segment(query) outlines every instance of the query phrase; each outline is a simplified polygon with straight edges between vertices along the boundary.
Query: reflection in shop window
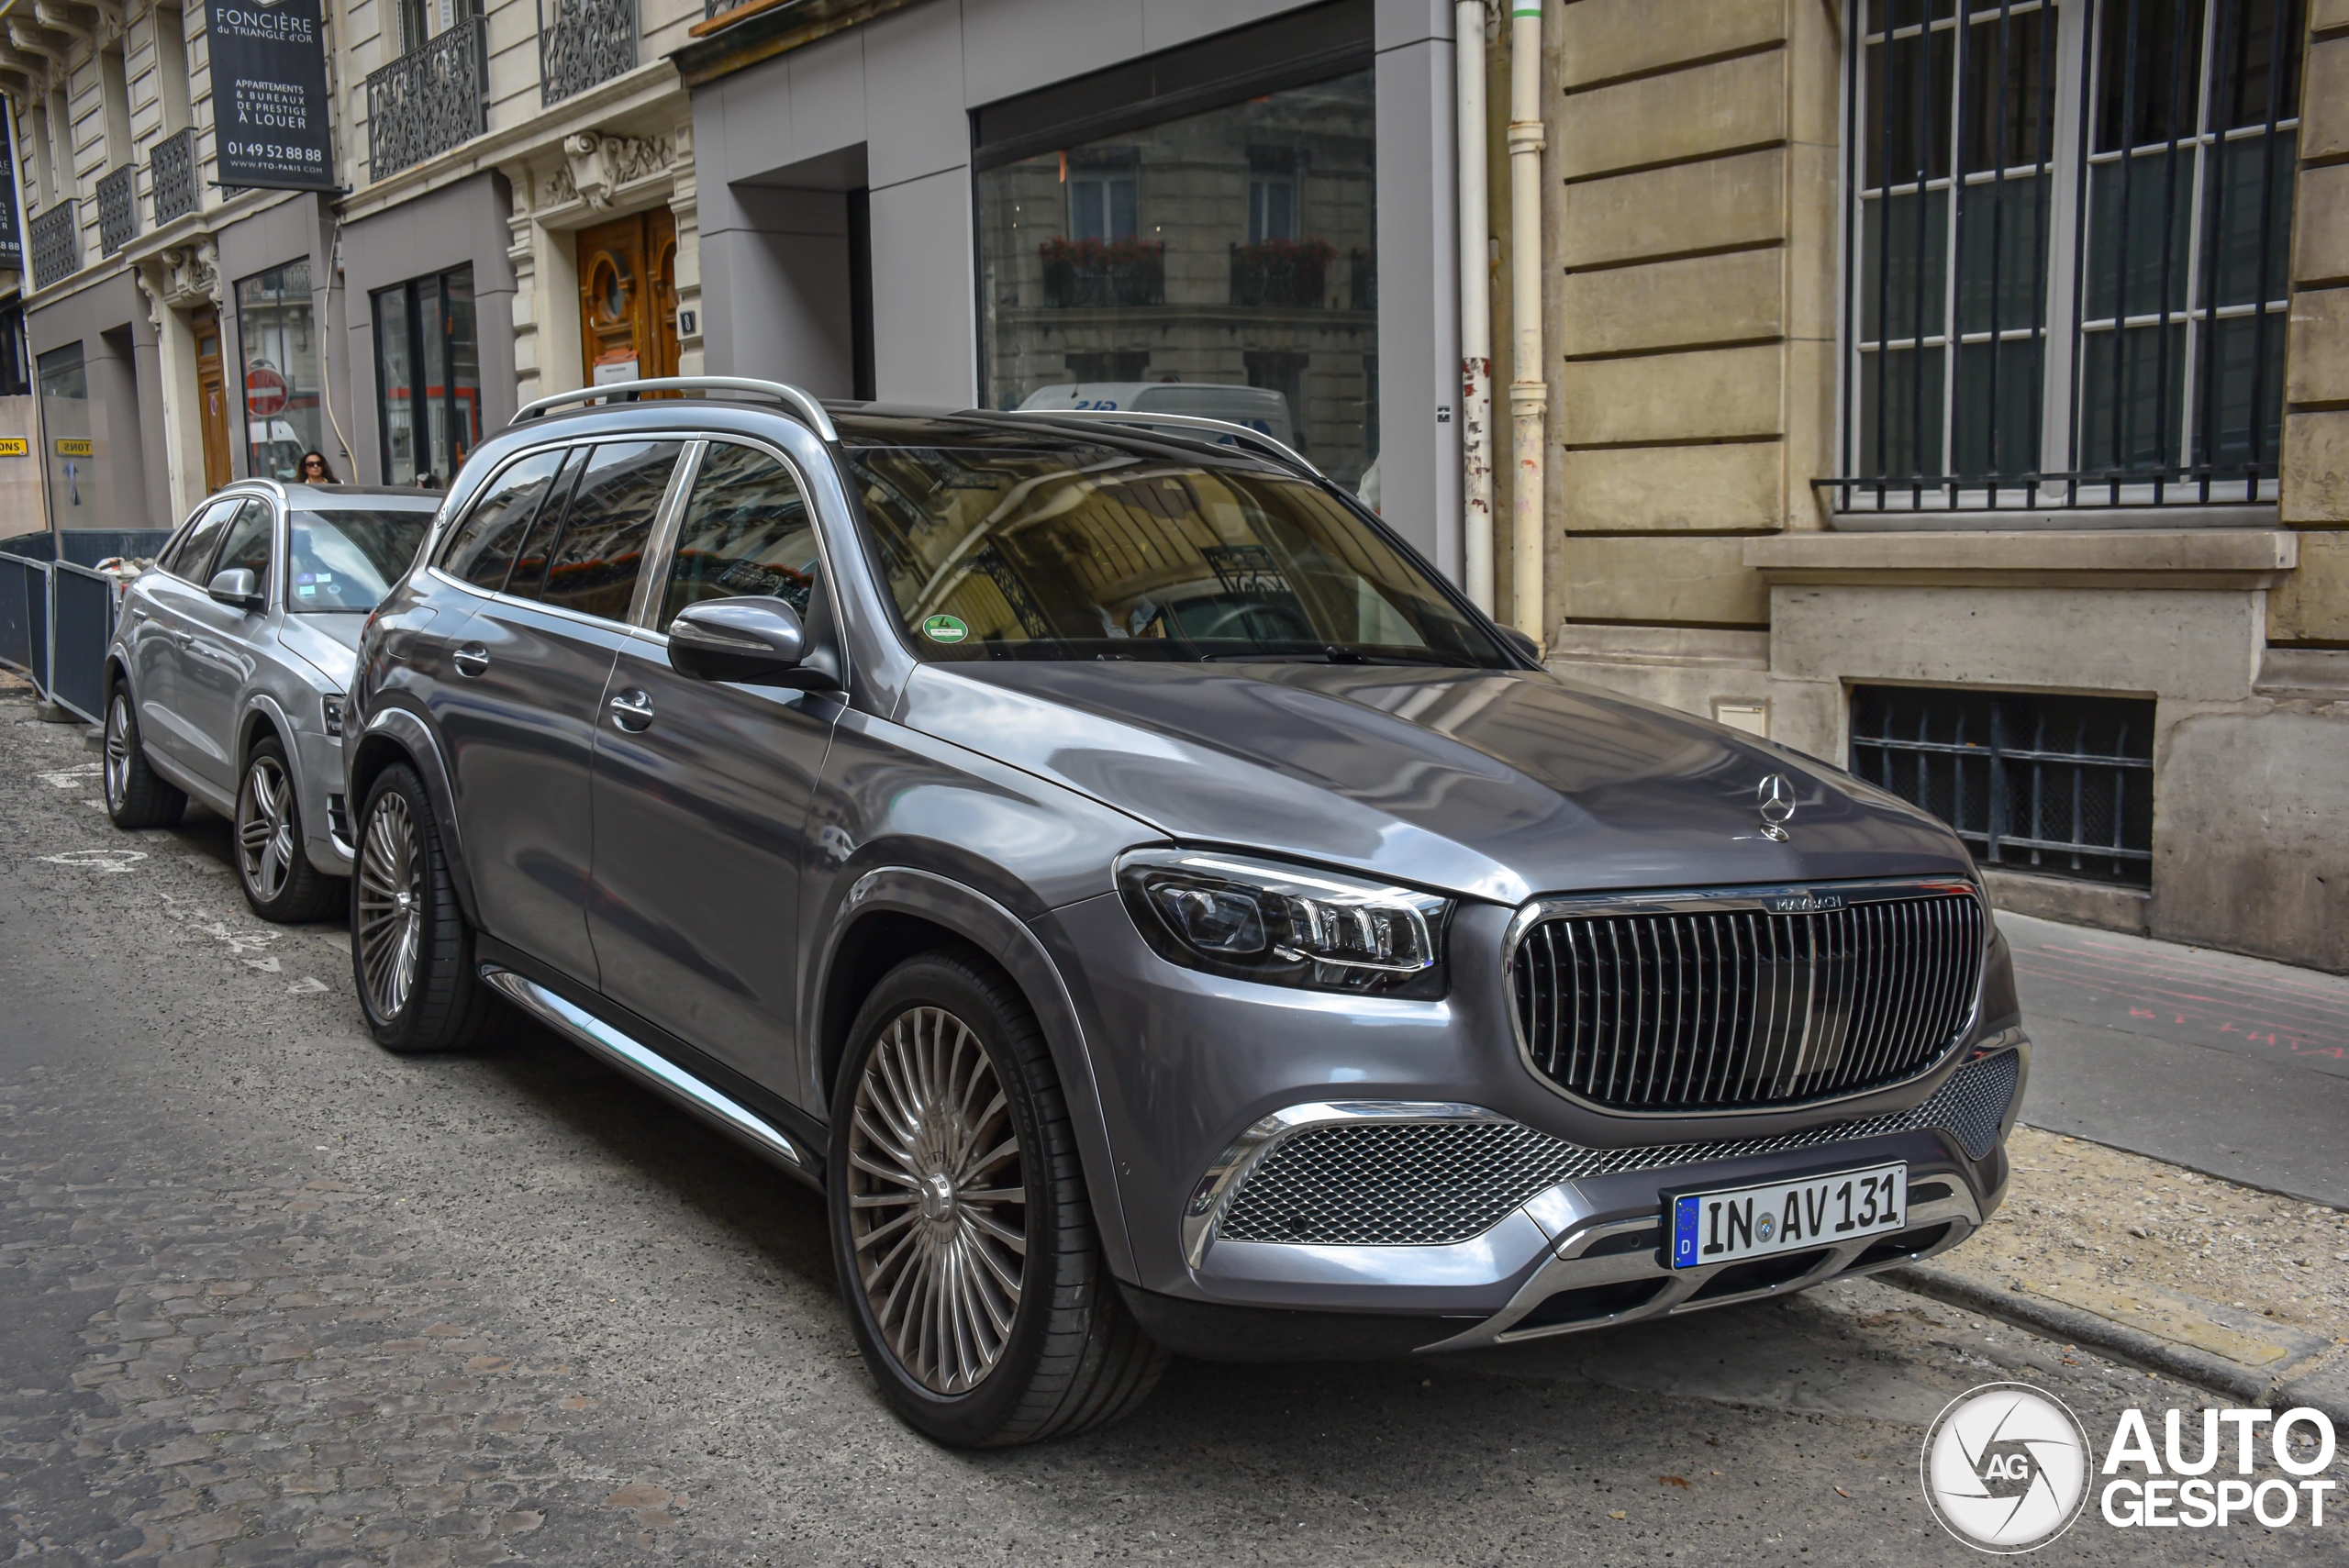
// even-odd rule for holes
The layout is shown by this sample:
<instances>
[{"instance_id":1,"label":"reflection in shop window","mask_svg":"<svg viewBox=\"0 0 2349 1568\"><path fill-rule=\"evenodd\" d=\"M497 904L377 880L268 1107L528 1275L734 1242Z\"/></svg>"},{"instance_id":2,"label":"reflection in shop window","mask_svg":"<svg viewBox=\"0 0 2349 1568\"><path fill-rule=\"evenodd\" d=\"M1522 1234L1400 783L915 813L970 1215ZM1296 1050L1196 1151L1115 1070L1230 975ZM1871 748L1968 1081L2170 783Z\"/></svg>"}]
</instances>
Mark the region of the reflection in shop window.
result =
<instances>
[{"instance_id":1,"label":"reflection in shop window","mask_svg":"<svg viewBox=\"0 0 2349 1568\"><path fill-rule=\"evenodd\" d=\"M324 447L308 264L306 259L243 280L237 284L239 334L243 356L244 398L250 474L285 481L296 477L302 454Z\"/></svg>"},{"instance_id":2,"label":"reflection in shop window","mask_svg":"<svg viewBox=\"0 0 2349 1568\"><path fill-rule=\"evenodd\" d=\"M1292 444L1344 484L1358 485L1375 453L1375 137L1373 73L1364 70L1057 150L991 162L982 151L977 183L982 238L984 402L997 408L1135 407L1239 420Z\"/></svg>"},{"instance_id":3,"label":"reflection in shop window","mask_svg":"<svg viewBox=\"0 0 2349 1568\"><path fill-rule=\"evenodd\" d=\"M383 483L445 488L481 438L478 345L472 271L470 265L381 290L373 295Z\"/></svg>"}]
</instances>

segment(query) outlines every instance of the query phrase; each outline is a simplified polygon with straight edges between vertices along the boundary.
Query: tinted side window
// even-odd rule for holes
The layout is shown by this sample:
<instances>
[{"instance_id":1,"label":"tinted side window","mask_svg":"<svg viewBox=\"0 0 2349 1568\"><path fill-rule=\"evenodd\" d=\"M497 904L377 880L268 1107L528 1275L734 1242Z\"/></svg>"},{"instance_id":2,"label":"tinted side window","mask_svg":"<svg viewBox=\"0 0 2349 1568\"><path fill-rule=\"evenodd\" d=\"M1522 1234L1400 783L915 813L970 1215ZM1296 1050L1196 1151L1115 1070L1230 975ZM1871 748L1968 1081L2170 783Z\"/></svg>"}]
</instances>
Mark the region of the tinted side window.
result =
<instances>
[{"instance_id":1,"label":"tinted side window","mask_svg":"<svg viewBox=\"0 0 2349 1568\"><path fill-rule=\"evenodd\" d=\"M165 571L186 581L209 580L206 568L228 522L239 511L241 502L235 498L215 503L207 508L168 561L161 562Z\"/></svg>"},{"instance_id":2,"label":"tinted side window","mask_svg":"<svg viewBox=\"0 0 2349 1568\"><path fill-rule=\"evenodd\" d=\"M269 505L255 498L245 502L229 528L209 575L216 576L222 572L239 569L252 571L258 588L266 593L272 555L273 517Z\"/></svg>"},{"instance_id":3,"label":"tinted side window","mask_svg":"<svg viewBox=\"0 0 2349 1568\"><path fill-rule=\"evenodd\" d=\"M520 597L538 598L545 583L548 562L562 526L565 508L587 460L588 447L569 448L562 467L518 552L515 568L507 584L507 593Z\"/></svg>"},{"instance_id":4,"label":"tinted side window","mask_svg":"<svg viewBox=\"0 0 2349 1568\"><path fill-rule=\"evenodd\" d=\"M451 575L493 592L503 590L523 539L551 487L565 453L558 450L531 455L507 467L491 484L453 535L440 565Z\"/></svg>"},{"instance_id":5,"label":"tinted side window","mask_svg":"<svg viewBox=\"0 0 2349 1568\"><path fill-rule=\"evenodd\" d=\"M678 534L677 547L655 627L662 628L689 605L709 598L742 595L777 596L806 616L818 577L819 560L812 521L800 488L786 468L771 457L747 447L714 443L704 455Z\"/></svg>"},{"instance_id":6,"label":"tinted side window","mask_svg":"<svg viewBox=\"0 0 2349 1568\"><path fill-rule=\"evenodd\" d=\"M607 442L592 449L566 512L559 541L551 556L541 599L548 604L606 619L625 621L658 510L683 445L676 441Z\"/></svg>"}]
</instances>

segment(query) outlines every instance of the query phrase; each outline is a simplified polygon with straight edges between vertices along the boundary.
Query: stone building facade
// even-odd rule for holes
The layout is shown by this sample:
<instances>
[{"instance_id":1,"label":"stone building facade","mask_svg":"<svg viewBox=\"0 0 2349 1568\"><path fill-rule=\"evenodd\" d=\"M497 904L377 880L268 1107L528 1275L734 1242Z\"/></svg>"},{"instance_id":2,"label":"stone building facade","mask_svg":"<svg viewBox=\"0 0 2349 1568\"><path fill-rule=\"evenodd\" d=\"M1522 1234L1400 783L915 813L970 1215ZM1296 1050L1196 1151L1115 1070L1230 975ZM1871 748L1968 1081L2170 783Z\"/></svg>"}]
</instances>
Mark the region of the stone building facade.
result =
<instances>
[{"instance_id":1,"label":"stone building facade","mask_svg":"<svg viewBox=\"0 0 2349 1568\"><path fill-rule=\"evenodd\" d=\"M665 53L703 14L690 0L328 0L322 18L337 190L295 192L223 187L206 6L137 0L0 0L0 92L6 97L28 265L20 277L0 276L0 310L22 318L27 370L39 406L49 515L11 518L0 536L53 528L67 556L95 558L150 540L218 484L250 475L285 477L312 447L347 481L444 484L469 450L529 398L638 365L643 374L699 368L697 244L689 101Z\"/></svg>"},{"instance_id":2,"label":"stone building facade","mask_svg":"<svg viewBox=\"0 0 2349 1568\"><path fill-rule=\"evenodd\" d=\"M1876 0L1553 0L1544 21L1544 322L1551 354L1546 579L1502 585L1508 603L1533 595L1557 672L1741 725L1923 802L1959 825L2008 906L2344 970L2349 961L2349 3L2064 1ZM1493 224L1499 275L1513 266L1504 198ZM1496 126L1508 76L1505 37L1495 59Z\"/></svg>"}]
</instances>

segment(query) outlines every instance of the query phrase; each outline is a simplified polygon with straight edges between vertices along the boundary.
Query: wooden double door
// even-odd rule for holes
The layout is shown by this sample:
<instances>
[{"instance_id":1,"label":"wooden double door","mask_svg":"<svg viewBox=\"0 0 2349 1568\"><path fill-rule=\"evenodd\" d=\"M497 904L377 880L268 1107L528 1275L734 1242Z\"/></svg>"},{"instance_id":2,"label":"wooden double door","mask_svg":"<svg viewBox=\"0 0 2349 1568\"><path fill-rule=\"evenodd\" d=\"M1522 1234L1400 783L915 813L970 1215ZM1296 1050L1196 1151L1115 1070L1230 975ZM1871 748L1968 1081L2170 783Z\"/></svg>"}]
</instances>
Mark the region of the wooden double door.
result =
<instances>
[{"instance_id":1,"label":"wooden double door","mask_svg":"<svg viewBox=\"0 0 2349 1568\"><path fill-rule=\"evenodd\" d=\"M589 384L675 375L678 364L675 275L676 231L674 215L664 207L583 229L576 238L584 379Z\"/></svg>"}]
</instances>

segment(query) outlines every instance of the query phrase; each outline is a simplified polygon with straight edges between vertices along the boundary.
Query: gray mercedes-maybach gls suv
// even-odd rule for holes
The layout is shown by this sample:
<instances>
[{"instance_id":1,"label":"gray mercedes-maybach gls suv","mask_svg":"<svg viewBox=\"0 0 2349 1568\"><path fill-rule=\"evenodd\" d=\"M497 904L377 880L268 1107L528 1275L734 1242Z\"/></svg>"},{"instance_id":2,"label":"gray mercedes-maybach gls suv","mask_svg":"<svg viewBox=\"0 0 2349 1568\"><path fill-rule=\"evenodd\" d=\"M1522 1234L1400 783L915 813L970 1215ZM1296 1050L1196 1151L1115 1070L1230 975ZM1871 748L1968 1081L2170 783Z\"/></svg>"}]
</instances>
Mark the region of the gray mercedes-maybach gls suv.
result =
<instances>
[{"instance_id":1,"label":"gray mercedes-maybach gls suv","mask_svg":"<svg viewBox=\"0 0 2349 1568\"><path fill-rule=\"evenodd\" d=\"M882 1392L918 1428L949 1443L1010 1443L1078 1430L1131 1408L1173 1353L1230 1358L1379 1356L1490 1346L1780 1294L1935 1252L1964 1239L1998 1202L2028 1060L2009 961L1965 849L1934 819L1829 765L1689 716L1554 679L1346 493L1260 433L1178 416L930 411L834 403L773 384L700 379L601 388L534 403L469 462L423 555L368 622L346 722L358 859L352 910L357 987L384 1045L422 1051L478 1039L499 997L657 1087L822 1190L849 1315Z\"/></svg>"}]
</instances>

